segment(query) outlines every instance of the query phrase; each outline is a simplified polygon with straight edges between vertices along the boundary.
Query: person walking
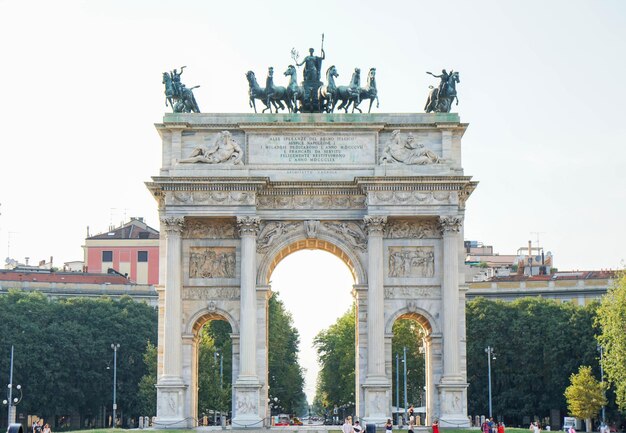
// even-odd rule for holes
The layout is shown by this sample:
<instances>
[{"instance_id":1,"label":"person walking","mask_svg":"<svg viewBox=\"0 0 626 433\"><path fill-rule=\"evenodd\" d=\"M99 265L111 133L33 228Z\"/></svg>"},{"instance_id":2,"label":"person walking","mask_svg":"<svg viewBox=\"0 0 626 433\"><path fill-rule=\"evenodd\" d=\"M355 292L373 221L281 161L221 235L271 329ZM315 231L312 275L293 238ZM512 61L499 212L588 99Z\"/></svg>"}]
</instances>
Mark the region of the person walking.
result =
<instances>
[{"instance_id":1,"label":"person walking","mask_svg":"<svg viewBox=\"0 0 626 433\"><path fill-rule=\"evenodd\" d=\"M497 429L497 433L505 433L505 429L504 424L503 422L499 422L498 425Z\"/></svg>"},{"instance_id":2,"label":"person walking","mask_svg":"<svg viewBox=\"0 0 626 433\"><path fill-rule=\"evenodd\" d=\"M355 420L353 427L354 433L361 433L362 429L358 420L356 422Z\"/></svg>"},{"instance_id":3,"label":"person walking","mask_svg":"<svg viewBox=\"0 0 626 433\"><path fill-rule=\"evenodd\" d=\"M432 425L432 433L439 433L439 423L437 419L435 419Z\"/></svg>"},{"instance_id":4,"label":"person walking","mask_svg":"<svg viewBox=\"0 0 626 433\"><path fill-rule=\"evenodd\" d=\"M48 423L46 423L43 428L42 433L51 433L51 429Z\"/></svg>"},{"instance_id":5,"label":"person walking","mask_svg":"<svg viewBox=\"0 0 626 433\"><path fill-rule=\"evenodd\" d=\"M409 418L408 433L414 433L415 419L415 418L412 414Z\"/></svg>"}]
</instances>

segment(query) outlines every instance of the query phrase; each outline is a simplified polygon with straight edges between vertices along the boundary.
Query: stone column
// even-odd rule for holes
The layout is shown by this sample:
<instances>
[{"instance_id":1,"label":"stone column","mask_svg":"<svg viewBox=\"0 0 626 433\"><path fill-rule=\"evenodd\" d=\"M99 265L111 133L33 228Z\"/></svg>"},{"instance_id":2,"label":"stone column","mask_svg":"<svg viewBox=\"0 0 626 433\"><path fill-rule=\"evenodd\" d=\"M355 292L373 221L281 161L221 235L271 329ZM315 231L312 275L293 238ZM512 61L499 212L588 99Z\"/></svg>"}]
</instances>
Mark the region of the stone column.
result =
<instances>
[{"instance_id":1,"label":"stone column","mask_svg":"<svg viewBox=\"0 0 626 433\"><path fill-rule=\"evenodd\" d=\"M462 224L462 217L440 217L440 228L443 238L443 279L442 284L443 340L444 369L443 374L443 380L459 381L460 375L458 321L459 313L459 234Z\"/></svg>"},{"instance_id":2,"label":"stone column","mask_svg":"<svg viewBox=\"0 0 626 433\"><path fill-rule=\"evenodd\" d=\"M256 367L256 335L255 330L256 320L256 237L258 232L260 220L258 217L237 217L237 223L239 228L241 240L241 282L240 309L241 313L240 322L240 334L241 348L239 381L247 381L251 380L258 382Z\"/></svg>"},{"instance_id":3,"label":"stone column","mask_svg":"<svg viewBox=\"0 0 626 433\"><path fill-rule=\"evenodd\" d=\"M385 372L384 319L384 275L383 230L387 218L383 216L365 216L364 220L368 235L368 284L367 307L367 373L364 385L365 391L365 418L367 422L385 423L390 407L390 384Z\"/></svg>"},{"instance_id":4,"label":"stone column","mask_svg":"<svg viewBox=\"0 0 626 433\"><path fill-rule=\"evenodd\" d=\"M440 217L440 227L443 239L442 301L441 300L443 348L443 373L440 381L437 385L439 401L439 413L440 425L446 427L469 427L469 422L467 418L467 386L466 379L461 370L461 345L459 332L460 324L460 294L459 290L460 252L462 217L454 216Z\"/></svg>"},{"instance_id":5,"label":"stone column","mask_svg":"<svg viewBox=\"0 0 626 433\"><path fill-rule=\"evenodd\" d=\"M383 281L384 277L383 270L384 261L383 256L383 231L386 217L365 216L364 220L368 234L368 304L367 308L368 342L368 361L367 378L383 379L386 383L384 351L384 298Z\"/></svg>"},{"instance_id":6,"label":"stone column","mask_svg":"<svg viewBox=\"0 0 626 433\"><path fill-rule=\"evenodd\" d=\"M240 308L240 342L239 373L234 385L233 416L232 424L233 428L262 428L262 417L260 413L263 409L260 400L260 390L261 386L257 372L256 358L257 354L256 333L257 304L256 293L256 240L259 228L260 219L255 216L236 217L241 240Z\"/></svg>"},{"instance_id":7,"label":"stone column","mask_svg":"<svg viewBox=\"0 0 626 433\"><path fill-rule=\"evenodd\" d=\"M187 387L182 378L182 303L181 294L182 278L181 274L182 262L182 248L181 233L184 227L184 217L163 217L160 222L166 236L166 248L165 295L164 332L163 355L163 374L158 378L157 389L157 414L156 427L163 426L182 428L191 427L191 423L188 420L190 414L185 395Z\"/></svg>"},{"instance_id":8,"label":"stone column","mask_svg":"<svg viewBox=\"0 0 626 433\"><path fill-rule=\"evenodd\" d=\"M166 265L165 302L164 335L165 342L164 349L164 367L161 382L170 381L182 382L182 311L181 288L182 247L181 234L184 227L184 218L174 217L163 217L161 222L166 234L166 252L167 256Z\"/></svg>"}]
</instances>

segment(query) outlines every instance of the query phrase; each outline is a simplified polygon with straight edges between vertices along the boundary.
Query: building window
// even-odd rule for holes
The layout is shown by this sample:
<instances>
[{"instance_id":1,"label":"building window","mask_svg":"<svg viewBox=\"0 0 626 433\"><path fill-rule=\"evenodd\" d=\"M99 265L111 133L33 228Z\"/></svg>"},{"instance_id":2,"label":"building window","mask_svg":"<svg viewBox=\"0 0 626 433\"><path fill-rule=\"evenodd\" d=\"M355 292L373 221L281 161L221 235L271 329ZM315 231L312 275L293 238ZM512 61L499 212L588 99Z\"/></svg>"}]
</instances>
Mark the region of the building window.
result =
<instances>
[{"instance_id":1,"label":"building window","mask_svg":"<svg viewBox=\"0 0 626 433\"><path fill-rule=\"evenodd\" d=\"M148 251L138 251L138 262L148 262Z\"/></svg>"},{"instance_id":2,"label":"building window","mask_svg":"<svg viewBox=\"0 0 626 433\"><path fill-rule=\"evenodd\" d=\"M113 262L113 252L111 251L102 251L102 262Z\"/></svg>"}]
</instances>

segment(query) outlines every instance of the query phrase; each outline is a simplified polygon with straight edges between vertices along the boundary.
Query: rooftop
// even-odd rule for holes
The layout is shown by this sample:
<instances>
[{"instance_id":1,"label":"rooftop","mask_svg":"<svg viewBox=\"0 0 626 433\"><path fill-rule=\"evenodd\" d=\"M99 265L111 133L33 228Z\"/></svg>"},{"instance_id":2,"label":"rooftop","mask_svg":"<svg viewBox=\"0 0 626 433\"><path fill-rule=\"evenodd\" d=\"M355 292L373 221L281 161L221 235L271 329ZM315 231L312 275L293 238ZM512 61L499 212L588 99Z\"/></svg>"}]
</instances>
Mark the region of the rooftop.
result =
<instances>
[{"instance_id":1,"label":"rooftop","mask_svg":"<svg viewBox=\"0 0 626 433\"><path fill-rule=\"evenodd\" d=\"M27 269L14 269L12 270L0 270L0 281L40 282L59 283L105 284L133 284L126 278L118 274L84 273L76 272L56 272L48 270L43 270L39 269L35 270Z\"/></svg>"}]
</instances>

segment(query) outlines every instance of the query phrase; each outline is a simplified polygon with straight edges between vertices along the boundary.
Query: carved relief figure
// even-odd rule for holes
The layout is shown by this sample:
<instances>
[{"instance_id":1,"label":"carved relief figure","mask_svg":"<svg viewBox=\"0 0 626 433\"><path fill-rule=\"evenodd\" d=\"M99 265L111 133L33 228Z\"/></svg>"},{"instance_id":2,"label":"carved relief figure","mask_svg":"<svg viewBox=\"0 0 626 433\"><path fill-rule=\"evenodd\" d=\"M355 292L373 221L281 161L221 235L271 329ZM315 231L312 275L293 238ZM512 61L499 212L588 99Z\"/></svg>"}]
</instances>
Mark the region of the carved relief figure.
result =
<instances>
[{"instance_id":1,"label":"carved relief figure","mask_svg":"<svg viewBox=\"0 0 626 433\"><path fill-rule=\"evenodd\" d=\"M383 163L402 163L408 165L422 165L440 163L440 157L421 143L416 143L413 135L410 132L406 140L402 140L400 130L393 130L391 138L384 150L380 162Z\"/></svg>"},{"instance_id":2,"label":"carved relief figure","mask_svg":"<svg viewBox=\"0 0 626 433\"><path fill-rule=\"evenodd\" d=\"M188 158L180 160L180 163L190 163L225 164L242 165L242 149L234 139L229 131L222 131L217 137L212 147L199 146L194 149Z\"/></svg>"},{"instance_id":3,"label":"carved relief figure","mask_svg":"<svg viewBox=\"0 0 626 433\"><path fill-rule=\"evenodd\" d=\"M316 238L320 223L318 220L308 220L304 222L306 237L310 239L312 238Z\"/></svg>"},{"instance_id":4,"label":"carved relief figure","mask_svg":"<svg viewBox=\"0 0 626 433\"><path fill-rule=\"evenodd\" d=\"M393 220L387 224L385 236L388 238L415 238L419 239L428 238L436 238L440 237L440 233L438 229L438 224L436 220L411 221L407 220Z\"/></svg>"},{"instance_id":5,"label":"carved relief figure","mask_svg":"<svg viewBox=\"0 0 626 433\"><path fill-rule=\"evenodd\" d=\"M215 239L231 239L236 237L235 225L234 221L218 219L189 219L186 224L183 234L184 238Z\"/></svg>"},{"instance_id":6,"label":"carved relief figure","mask_svg":"<svg viewBox=\"0 0 626 433\"><path fill-rule=\"evenodd\" d=\"M237 407L237 411L244 414L255 413L257 412L257 406L252 393L239 393L237 396L237 402L236 400Z\"/></svg>"},{"instance_id":7,"label":"carved relief figure","mask_svg":"<svg viewBox=\"0 0 626 433\"><path fill-rule=\"evenodd\" d=\"M235 248L206 247L192 247L190 252L189 273L189 278L234 278L235 274Z\"/></svg>"},{"instance_id":8,"label":"carved relief figure","mask_svg":"<svg viewBox=\"0 0 626 433\"><path fill-rule=\"evenodd\" d=\"M365 234L362 227L358 224L354 222L327 222L323 224L326 229L339 235L352 246L362 251L367 250L367 243Z\"/></svg>"},{"instance_id":9,"label":"carved relief figure","mask_svg":"<svg viewBox=\"0 0 626 433\"><path fill-rule=\"evenodd\" d=\"M434 253L432 247L389 247L389 277L423 277L430 278L434 276Z\"/></svg>"}]
</instances>

